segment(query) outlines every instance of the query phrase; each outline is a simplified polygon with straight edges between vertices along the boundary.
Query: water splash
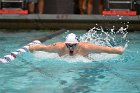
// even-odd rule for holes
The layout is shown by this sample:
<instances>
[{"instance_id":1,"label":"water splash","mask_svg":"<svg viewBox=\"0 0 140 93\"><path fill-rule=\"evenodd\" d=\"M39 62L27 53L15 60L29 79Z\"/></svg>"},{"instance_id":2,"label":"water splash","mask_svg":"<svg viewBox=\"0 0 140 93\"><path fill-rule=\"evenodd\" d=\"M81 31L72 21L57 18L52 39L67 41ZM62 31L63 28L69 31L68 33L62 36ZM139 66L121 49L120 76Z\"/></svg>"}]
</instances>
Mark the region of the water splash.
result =
<instances>
[{"instance_id":1,"label":"water splash","mask_svg":"<svg viewBox=\"0 0 140 93\"><path fill-rule=\"evenodd\" d=\"M128 42L129 42L127 39L127 33L128 35L127 28L128 30L128 25L125 26L127 27L119 27L121 28L116 31L115 26L113 26L113 28L106 32L102 27L95 27L91 29L86 33L84 35L80 36L80 41L83 42L87 42L94 43L100 45L102 45L112 47L119 47L117 46L121 47L120 46L124 48L126 48L128 46Z\"/></svg>"},{"instance_id":2,"label":"water splash","mask_svg":"<svg viewBox=\"0 0 140 93\"><path fill-rule=\"evenodd\" d=\"M116 30L114 25L112 29L109 30L111 31L106 31L101 27L95 27L91 29L86 33L84 35L80 36L80 41L83 42L88 42L93 43L99 45L113 47L123 47L124 49L127 48L129 40L128 42L127 37L128 31L127 33L128 25L125 26L127 27L121 27L117 30ZM90 58L94 61L98 61L108 59L116 58L120 55L115 54L111 54L103 53L99 54L93 53L95 54L90 54L89 57Z\"/></svg>"}]
</instances>

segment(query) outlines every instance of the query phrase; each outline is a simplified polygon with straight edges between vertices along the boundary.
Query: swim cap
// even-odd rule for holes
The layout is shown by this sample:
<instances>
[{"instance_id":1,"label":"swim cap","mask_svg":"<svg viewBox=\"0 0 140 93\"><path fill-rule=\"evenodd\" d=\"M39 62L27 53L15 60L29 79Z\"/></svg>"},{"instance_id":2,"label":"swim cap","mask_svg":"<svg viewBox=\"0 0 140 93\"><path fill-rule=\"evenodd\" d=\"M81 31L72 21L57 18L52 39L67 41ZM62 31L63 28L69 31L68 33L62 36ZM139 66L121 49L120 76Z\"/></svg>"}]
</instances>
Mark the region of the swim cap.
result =
<instances>
[{"instance_id":1,"label":"swim cap","mask_svg":"<svg viewBox=\"0 0 140 93\"><path fill-rule=\"evenodd\" d=\"M66 36L66 40L65 43L69 43L74 44L75 43L79 43L78 40L77 36L73 33L71 33Z\"/></svg>"}]
</instances>

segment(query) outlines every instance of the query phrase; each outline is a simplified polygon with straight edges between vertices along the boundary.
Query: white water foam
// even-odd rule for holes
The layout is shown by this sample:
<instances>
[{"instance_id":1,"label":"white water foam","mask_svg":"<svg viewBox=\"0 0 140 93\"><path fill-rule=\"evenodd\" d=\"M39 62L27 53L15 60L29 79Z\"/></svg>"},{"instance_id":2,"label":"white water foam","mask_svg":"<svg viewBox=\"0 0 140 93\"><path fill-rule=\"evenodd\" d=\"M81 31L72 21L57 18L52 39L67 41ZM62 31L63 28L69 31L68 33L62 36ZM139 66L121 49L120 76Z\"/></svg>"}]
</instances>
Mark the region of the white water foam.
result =
<instances>
[{"instance_id":1,"label":"white water foam","mask_svg":"<svg viewBox=\"0 0 140 93\"><path fill-rule=\"evenodd\" d=\"M50 58L54 59L52 58L59 58L59 55L56 53L50 53L42 51L37 51L33 52L33 55L36 57L38 57L42 59Z\"/></svg>"},{"instance_id":2,"label":"white water foam","mask_svg":"<svg viewBox=\"0 0 140 93\"><path fill-rule=\"evenodd\" d=\"M110 59L119 57L119 55L117 54L109 54L105 53L101 53L99 54L90 54L89 57L90 58L94 61L96 61L109 60Z\"/></svg>"},{"instance_id":3,"label":"white water foam","mask_svg":"<svg viewBox=\"0 0 140 93\"><path fill-rule=\"evenodd\" d=\"M73 56L65 55L61 57L56 53L52 53L40 51L37 51L32 54L35 56L35 57L40 59L41 60L47 59L45 60L50 59L58 59L56 60L70 63L74 63L81 62L88 63L96 61L108 60L114 58L118 57L120 55L116 54L109 54L105 53L95 54L89 54L89 56L87 57L85 57L78 55Z\"/></svg>"},{"instance_id":4,"label":"white water foam","mask_svg":"<svg viewBox=\"0 0 140 93\"><path fill-rule=\"evenodd\" d=\"M44 59L42 60L47 59L51 59L49 58L53 59L57 59L59 61L63 61L71 63L79 62L83 62L87 63L88 62L92 62L92 60L79 55L72 56L66 55L60 57L57 53L52 53L40 51L35 51L33 54L34 56L40 59Z\"/></svg>"}]
</instances>

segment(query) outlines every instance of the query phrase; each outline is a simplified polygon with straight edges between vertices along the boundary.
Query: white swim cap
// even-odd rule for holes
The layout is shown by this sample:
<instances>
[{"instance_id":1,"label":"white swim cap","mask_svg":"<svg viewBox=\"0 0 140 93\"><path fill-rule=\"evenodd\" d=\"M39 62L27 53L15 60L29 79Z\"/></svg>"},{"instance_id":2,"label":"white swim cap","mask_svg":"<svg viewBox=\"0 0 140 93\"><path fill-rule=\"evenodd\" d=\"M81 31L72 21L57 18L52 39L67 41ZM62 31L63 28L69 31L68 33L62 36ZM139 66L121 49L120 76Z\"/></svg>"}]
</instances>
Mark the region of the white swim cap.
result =
<instances>
[{"instance_id":1,"label":"white swim cap","mask_svg":"<svg viewBox=\"0 0 140 93\"><path fill-rule=\"evenodd\" d=\"M79 43L77 36L73 33L71 33L66 36L66 40L65 43L69 43L74 44L75 43Z\"/></svg>"}]
</instances>

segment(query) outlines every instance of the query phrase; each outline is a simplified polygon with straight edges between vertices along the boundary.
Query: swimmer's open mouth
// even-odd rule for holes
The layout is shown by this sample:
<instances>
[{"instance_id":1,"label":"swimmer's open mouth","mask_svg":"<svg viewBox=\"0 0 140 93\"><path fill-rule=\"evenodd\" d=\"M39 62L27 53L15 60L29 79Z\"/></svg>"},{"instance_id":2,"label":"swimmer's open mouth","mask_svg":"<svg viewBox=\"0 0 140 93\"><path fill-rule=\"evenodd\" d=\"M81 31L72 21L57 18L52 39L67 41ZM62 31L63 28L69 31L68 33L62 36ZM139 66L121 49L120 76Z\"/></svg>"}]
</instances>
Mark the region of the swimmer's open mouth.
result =
<instances>
[{"instance_id":1,"label":"swimmer's open mouth","mask_svg":"<svg viewBox=\"0 0 140 93\"><path fill-rule=\"evenodd\" d=\"M69 55L72 56L73 56L73 51L69 51Z\"/></svg>"}]
</instances>

